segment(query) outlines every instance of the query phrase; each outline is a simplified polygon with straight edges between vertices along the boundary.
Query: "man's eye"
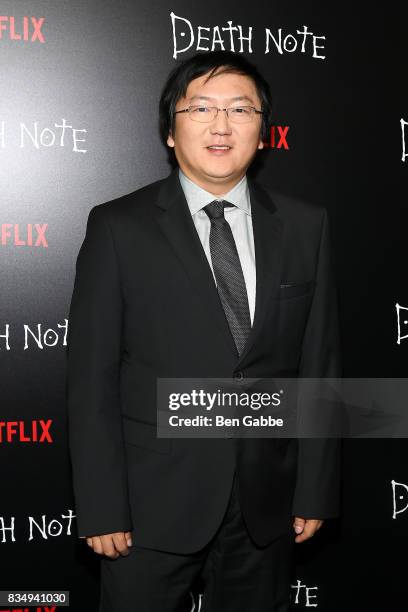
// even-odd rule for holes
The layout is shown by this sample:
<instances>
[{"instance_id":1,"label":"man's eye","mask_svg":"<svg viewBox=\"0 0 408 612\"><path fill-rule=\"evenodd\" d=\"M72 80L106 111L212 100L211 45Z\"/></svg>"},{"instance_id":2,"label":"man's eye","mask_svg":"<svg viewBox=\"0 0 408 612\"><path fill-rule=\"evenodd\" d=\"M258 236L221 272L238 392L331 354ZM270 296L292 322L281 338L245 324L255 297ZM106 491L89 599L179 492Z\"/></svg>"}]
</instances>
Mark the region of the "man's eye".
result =
<instances>
[{"instance_id":1,"label":"man's eye","mask_svg":"<svg viewBox=\"0 0 408 612\"><path fill-rule=\"evenodd\" d=\"M250 113L250 109L247 107L234 107L233 109L232 107L232 112L236 114L248 114Z\"/></svg>"},{"instance_id":2,"label":"man's eye","mask_svg":"<svg viewBox=\"0 0 408 612\"><path fill-rule=\"evenodd\" d=\"M208 112L209 111L208 107L202 106L204 107L197 107L193 108L193 112L202 113Z\"/></svg>"}]
</instances>

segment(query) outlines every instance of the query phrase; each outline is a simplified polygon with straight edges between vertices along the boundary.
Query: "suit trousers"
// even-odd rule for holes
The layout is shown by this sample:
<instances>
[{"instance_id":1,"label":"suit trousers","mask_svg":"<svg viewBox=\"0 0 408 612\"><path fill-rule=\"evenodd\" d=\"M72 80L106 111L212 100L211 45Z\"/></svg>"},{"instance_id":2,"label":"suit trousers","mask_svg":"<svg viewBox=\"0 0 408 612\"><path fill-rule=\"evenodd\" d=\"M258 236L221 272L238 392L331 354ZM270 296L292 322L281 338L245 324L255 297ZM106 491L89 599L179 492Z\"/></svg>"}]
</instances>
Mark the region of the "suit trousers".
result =
<instances>
[{"instance_id":1,"label":"suit trousers","mask_svg":"<svg viewBox=\"0 0 408 612\"><path fill-rule=\"evenodd\" d=\"M132 536L133 544L128 555L114 559L102 557L101 564L100 601L99 612L287 612L290 608L290 587L292 578L295 541L295 533L292 526L289 532L280 536L265 547L258 547L251 539L246 528L239 504L237 478L234 474L229 502L222 521L216 533L208 544L197 552L190 554L179 554L140 547L137 543L137 533Z\"/></svg>"}]
</instances>

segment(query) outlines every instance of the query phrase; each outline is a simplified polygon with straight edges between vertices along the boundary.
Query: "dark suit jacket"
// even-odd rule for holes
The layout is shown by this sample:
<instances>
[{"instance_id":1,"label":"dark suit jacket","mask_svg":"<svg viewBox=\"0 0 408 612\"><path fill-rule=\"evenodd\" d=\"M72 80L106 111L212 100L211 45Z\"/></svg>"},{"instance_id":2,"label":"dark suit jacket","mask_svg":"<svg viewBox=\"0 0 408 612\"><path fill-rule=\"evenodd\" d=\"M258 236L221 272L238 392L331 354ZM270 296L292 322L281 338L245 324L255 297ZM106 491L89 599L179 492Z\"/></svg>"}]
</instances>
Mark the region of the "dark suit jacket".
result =
<instances>
[{"instance_id":1,"label":"dark suit jacket","mask_svg":"<svg viewBox=\"0 0 408 612\"><path fill-rule=\"evenodd\" d=\"M78 531L81 537L134 529L133 541L143 546L183 553L195 552L209 541L221 522L229 498L232 475L237 468L241 507L248 529L256 544L264 545L292 527L292 514L307 518L331 518L339 513L339 439L174 439L156 437L156 378L254 377L341 377L336 289L331 264L327 213L324 207L263 188L248 175L256 256L256 307L253 327L243 354L238 357L210 269L175 169L169 176L122 197L93 207L89 214L86 235L77 257L76 274L69 316L67 363L67 397L69 436Z\"/></svg>"}]
</instances>

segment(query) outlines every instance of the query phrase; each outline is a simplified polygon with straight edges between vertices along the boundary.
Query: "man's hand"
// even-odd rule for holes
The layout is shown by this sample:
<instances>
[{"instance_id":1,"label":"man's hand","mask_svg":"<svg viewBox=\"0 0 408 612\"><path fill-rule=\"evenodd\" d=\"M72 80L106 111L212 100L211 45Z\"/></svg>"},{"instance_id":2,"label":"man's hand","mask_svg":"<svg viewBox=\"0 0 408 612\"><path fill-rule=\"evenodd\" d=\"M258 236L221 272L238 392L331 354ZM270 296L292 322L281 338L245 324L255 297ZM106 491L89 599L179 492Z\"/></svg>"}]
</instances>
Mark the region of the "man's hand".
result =
<instances>
[{"instance_id":1,"label":"man's hand","mask_svg":"<svg viewBox=\"0 0 408 612\"><path fill-rule=\"evenodd\" d=\"M293 525L295 532L299 534L295 539L295 542L298 543L302 542L308 539L314 535L316 531L320 528L323 523L323 520L315 519L304 519L300 517L295 517Z\"/></svg>"},{"instance_id":2,"label":"man's hand","mask_svg":"<svg viewBox=\"0 0 408 612\"><path fill-rule=\"evenodd\" d=\"M98 535L89 537L81 536L81 538L86 538L87 544L92 548L94 552L115 559L121 554L123 556L127 556L129 553L128 546L132 546L131 532L117 532L110 534Z\"/></svg>"}]
</instances>

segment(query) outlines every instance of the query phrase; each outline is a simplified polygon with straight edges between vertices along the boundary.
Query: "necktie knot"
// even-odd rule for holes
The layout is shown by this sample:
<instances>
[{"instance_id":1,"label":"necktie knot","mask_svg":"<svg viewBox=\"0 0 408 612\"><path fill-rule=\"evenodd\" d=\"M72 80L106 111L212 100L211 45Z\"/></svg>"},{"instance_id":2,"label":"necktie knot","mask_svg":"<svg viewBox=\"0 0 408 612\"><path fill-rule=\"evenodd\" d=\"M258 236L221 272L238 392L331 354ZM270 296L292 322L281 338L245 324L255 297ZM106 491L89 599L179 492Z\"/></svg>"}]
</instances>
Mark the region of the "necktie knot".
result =
<instances>
[{"instance_id":1,"label":"necktie knot","mask_svg":"<svg viewBox=\"0 0 408 612\"><path fill-rule=\"evenodd\" d=\"M204 207L203 209L211 220L213 219L224 218L224 207L231 207L235 205L225 200L214 200Z\"/></svg>"}]
</instances>

